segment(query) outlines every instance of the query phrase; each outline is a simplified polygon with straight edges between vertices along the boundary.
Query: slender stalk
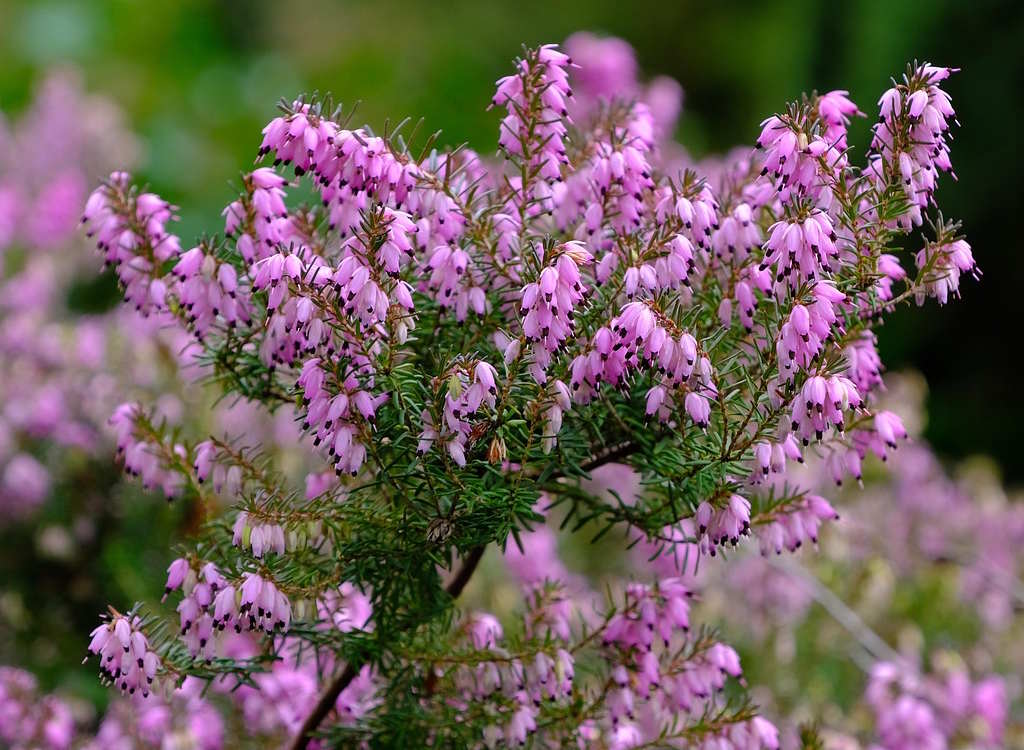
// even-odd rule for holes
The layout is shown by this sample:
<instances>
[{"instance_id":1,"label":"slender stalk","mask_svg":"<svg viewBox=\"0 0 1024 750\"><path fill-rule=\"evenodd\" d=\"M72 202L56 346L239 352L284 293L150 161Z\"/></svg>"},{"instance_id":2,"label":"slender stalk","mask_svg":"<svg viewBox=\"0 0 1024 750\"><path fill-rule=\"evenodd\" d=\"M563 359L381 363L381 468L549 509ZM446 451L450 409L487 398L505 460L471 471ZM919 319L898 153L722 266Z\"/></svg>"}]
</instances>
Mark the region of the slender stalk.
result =
<instances>
[{"instance_id":1,"label":"slender stalk","mask_svg":"<svg viewBox=\"0 0 1024 750\"><path fill-rule=\"evenodd\" d=\"M305 750L313 734L332 710L339 696L357 675L361 665L349 663L345 668L328 686L321 695L318 701L289 746L290 750ZM458 598L476 570L484 554L486 547L482 545L473 548L465 558L458 571L446 587L446 591L453 599Z\"/></svg>"},{"instance_id":2,"label":"slender stalk","mask_svg":"<svg viewBox=\"0 0 1024 750\"><path fill-rule=\"evenodd\" d=\"M472 549L463 561L462 565L453 578L446 587L446 592L454 599L459 597L480 563L486 548L482 545Z\"/></svg>"},{"instance_id":3,"label":"slender stalk","mask_svg":"<svg viewBox=\"0 0 1024 750\"><path fill-rule=\"evenodd\" d=\"M901 656L893 649L861 619L859 615L799 563L788 559L768 557L768 563L800 580L815 600L824 607L826 611L856 639L861 647L875 660L884 660L892 662L902 662Z\"/></svg>"}]
</instances>

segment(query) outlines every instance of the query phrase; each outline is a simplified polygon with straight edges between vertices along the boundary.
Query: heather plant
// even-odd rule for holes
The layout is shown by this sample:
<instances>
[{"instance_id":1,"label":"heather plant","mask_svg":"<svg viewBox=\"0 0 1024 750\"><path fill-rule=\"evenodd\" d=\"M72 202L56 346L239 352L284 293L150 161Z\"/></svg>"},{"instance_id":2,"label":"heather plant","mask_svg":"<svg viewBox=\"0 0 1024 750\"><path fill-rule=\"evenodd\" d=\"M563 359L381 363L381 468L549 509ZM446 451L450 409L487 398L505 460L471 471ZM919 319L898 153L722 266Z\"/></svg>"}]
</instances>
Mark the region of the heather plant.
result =
<instances>
[{"instance_id":1,"label":"heather plant","mask_svg":"<svg viewBox=\"0 0 1024 750\"><path fill-rule=\"evenodd\" d=\"M846 128L861 113L842 90L806 96L763 122L756 148L704 174L665 141L680 106L678 85L639 86L622 48L605 70L575 69L572 57L551 45L525 50L494 93L500 158L491 160L464 147L445 149L404 122L373 132L319 94L286 103L264 130L256 166L224 211L224 227L186 250L172 231L175 207L117 171L88 198L83 221L136 311L172 319L192 335L215 387L271 410L295 409L310 450L323 464L296 487L258 441L168 432L146 403L124 403L111 419L127 471L205 508L227 503L170 562L165 594L178 610L172 622L154 609L109 610L90 638L102 676L133 701L188 702L201 682L209 698L236 705L246 737L289 746L460 746L777 748L778 732L746 696L738 652L690 618L695 585L685 574L611 578L602 596L559 564L545 516L558 517L565 532L646 542L650 555L710 567L752 535L766 554L816 543L820 527L838 517L828 499L788 478L787 469L813 453L842 476L860 477L867 456L887 457L907 435L899 416L875 405L882 372L872 328L899 303L955 296L962 274L978 274L967 242L933 207L939 177L950 170L951 101L940 85L954 70L916 63L883 94L868 153L854 159ZM460 597L490 547L503 548L522 584L515 618L458 607ZM575 36L580 60L604 41ZM619 487L634 478L639 490L628 499Z\"/></svg>"}]
</instances>

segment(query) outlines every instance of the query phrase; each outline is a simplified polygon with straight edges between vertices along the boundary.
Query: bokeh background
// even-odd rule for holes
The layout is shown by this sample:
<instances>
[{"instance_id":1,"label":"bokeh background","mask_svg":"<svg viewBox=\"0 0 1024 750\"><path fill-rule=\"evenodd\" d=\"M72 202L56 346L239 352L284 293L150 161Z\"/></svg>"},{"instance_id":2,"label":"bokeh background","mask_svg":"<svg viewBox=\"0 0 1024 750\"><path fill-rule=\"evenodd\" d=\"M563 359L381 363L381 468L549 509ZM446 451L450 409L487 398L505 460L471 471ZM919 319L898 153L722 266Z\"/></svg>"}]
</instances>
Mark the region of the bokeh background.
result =
<instances>
[{"instance_id":1,"label":"bokeh background","mask_svg":"<svg viewBox=\"0 0 1024 750\"><path fill-rule=\"evenodd\" d=\"M45 72L69 64L83 73L86 88L117 101L141 144L138 173L153 189L181 207L184 240L220 227L219 213L240 173L252 164L263 126L275 113L275 102L304 92L329 91L348 107L359 101L356 120L380 129L387 118L420 117L449 144L468 142L485 154L496 148L497 116L484 110L497 80L524 44L561 41L577 30L621 36L634 46L645 76L664 74L678 79L686 92L678 139L698 157L754 142L760 121L805 91L844 88L870 114L879 91L914 58L964 68L948 83L962 126L955 134L953 160L961 182L943 182L942 201L949 214L962 220L985 278L961 284L966 303L899 311L879 333L882 357L891 370L917 369L929 383L925 437L951 463L977 453L993 457L1010 486L1024 484L1024 461L1020 460L1024 406L1018 365L1024 259L1020 229L1022 164L1019 130L1024 113L1024 3L992 0L856 0L840 3L788 0L772 3L598 0L490 2L271 0L136 2L129 0L0 0L0 108L10 115L24 108ZM24 614L44 609L68 642L32 634L29 658L50 688L68 679L66 653L81 653L81 635L95 622L94 601L134 601L158 589L169 538L179 539L190 519L181 507L157 510L132 490L110 499L112 479L104 468L85 464L46 510L56 521L80 505L95 513L109 499L111 531L68 561L41 554L39 538L0 535L0 570L34 570L34 578L17 605ZM104 701L91 669L72 675L76 689ZM91 304L114 303L113 284L98 284ZM870 120L855 124L851 143L865 148ZM67 581L102 582L105 590L73 591ZM22 649L22 641L8 640L7 650ZM10 602L0 601L0 609L10 618Z\"/></svg>"},{"instance_id":2,"label":"bokeh background","mask_svg":"<svg viewBox=\"0 0 1024 750\"><path fill-rule=\"evenodd\" d=\"M68 61L84 70L88 87L114 97L145 144L141 173L158 191L183 207L183 237L214 226L214 210L229 194L228 185L253 158L261 126L273 115L276 100L306 91L329 91L348 106L360 101L356 120L380 127L386 117L421 116L450 143L467 141L486 153L496 145L496 119L484 109L494 83L523 44L562 40L574 30L587 29L622 36L634 46L646 74L668 74L681 82L687 95L678 138L698 156L754 141L759 120L805 90L847 88L865 111L873 112L876 93L914 57L964 68L949 84L963 128L955 133L954 160L961 182L942 186L944 206L963 222L985 276L982 283L962 286L967 303L897 315L881 334L882 355L892 370L913 365L930 382L928 439L950 459L981 452L996 457L1011 484L1024 480L1018 442L1024 437L1024 401L1019 392L1020 287L1024 269L1019 227L1022 159L1018 133L1024 109L1024 4L994 0L855 0L839 3L792 0L768 3L633 2L626 7L616 0L505 3L458 0L439 2L292 0L137 2L130 0L0 0L0 100L7 111L17 110L44 69ZM862 121L854 145L864 146L868 124Z\"/></svg>"}]
</instances>

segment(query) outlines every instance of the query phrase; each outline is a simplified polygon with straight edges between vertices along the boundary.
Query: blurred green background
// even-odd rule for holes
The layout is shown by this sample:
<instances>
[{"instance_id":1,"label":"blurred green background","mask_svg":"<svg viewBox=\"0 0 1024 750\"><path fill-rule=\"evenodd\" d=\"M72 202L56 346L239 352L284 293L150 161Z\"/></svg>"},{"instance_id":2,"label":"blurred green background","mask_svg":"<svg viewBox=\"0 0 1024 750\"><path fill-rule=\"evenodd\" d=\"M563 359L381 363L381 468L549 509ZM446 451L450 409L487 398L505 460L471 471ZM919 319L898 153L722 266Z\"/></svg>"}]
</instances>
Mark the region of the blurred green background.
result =
<instances>
[{"instance_id":1,"label":"blurred green background","mask_svg":"<svg viewBox=\"0 0 1024 750\"><path fill-rule=\"evenodd\" d=\"M262 125L273 116L276 100L312 90L330 91L346 105L361 100L357 120L381 127L385 117L421 116L450 143L468 141L485 154L496 146L496 117L484 110L494 84L524 43L560 41L573 31L587 29L621 36L634 45L645 74L671 74L687 93L679 138L698 156L754 141L759 120L805 90L845 88L869 114L888 79L914 57L965 69L948 84L964 127L956 133L953 158L960 183L945 182L939 195L948 213L962 219L986 277L963 284L964 303L897 315L881 333L882 353L891 370L913 365L930 383L928 438L948 457L987 452L998 459L1011 482L1024 480L1024 463L1016 458L1024 413L1017 372L1020 307L1015 302L1024 272L1018 226L1021 170L1017 132L1024 110L1024 4L1013 2L859 0L835 3L789 0L778 3L619 2L603 0L496 3L467 0L432 2L294 0L135 2L127 0L0 0L0 105L17 111L44 69L68 61L82 68L90 89L105 92L121 104L146 147L142 177L182 208L184 237L219 228L217 209L231 193L227 185L253 160ZM869 122L861 122L853 143L863 149Z\"/></svg>"}]
</instances>

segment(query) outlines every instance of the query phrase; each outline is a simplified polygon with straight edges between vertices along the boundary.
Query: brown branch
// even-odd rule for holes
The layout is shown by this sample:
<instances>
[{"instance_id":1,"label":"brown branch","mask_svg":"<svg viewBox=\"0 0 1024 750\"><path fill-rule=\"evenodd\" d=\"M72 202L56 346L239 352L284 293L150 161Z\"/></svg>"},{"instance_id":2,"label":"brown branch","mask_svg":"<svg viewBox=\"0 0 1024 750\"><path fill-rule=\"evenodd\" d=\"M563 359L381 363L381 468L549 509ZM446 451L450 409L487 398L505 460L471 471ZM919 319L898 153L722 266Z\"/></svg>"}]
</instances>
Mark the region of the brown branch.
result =
<instances>
[{"instance_id":1,"label":"brown branch","mask_svg":"<svg viewBox=\"0 0 1024 750\"><path fill-rule=\"evenodd\" d=\"M594 469L607 464L616 462L631 455L639 450L640 446L633 442L627 441L620 444L595 455L591 458L579 466L583 471L588 473Z\"/></svg>"},{"instance_id":2,"label":"brown branch","mask_svg":"<svg viewBox=\"0 0 1024 750\"><path fill-rule=\"evenodd\" d=\"M480 545L472 549L464 560L462 565L453 578L446 587L446 592L454 599L458 598L474 573L480 562L485 551L485 545Z\"/></svg>"},{"instance_id":3,"label":"brown branch","mask_svg":"<svg viewBox=\"0 0 1024 750\"><path fill-rule=\"evenodd\" d=\"M339 696L358 674L360 666L350 662L339 676L332 681L324 691L318 701L289 746L291 750L305 750L315 731L332 710ZM464 559L461 566L444 590L454 599L458 598L474 573L480 562L486 549L483 544L472 549Z\"/></svg>"},{"instance_id":4,"label":"brown branch","mask_svg":"<svg viewBox=\"0 0 1024 750\"><path fill-rule=\"evenodd\" d=\"M358 670L351 662L345 669L326 689L294 738L290 746L290 750L304 750L311 739L311 735L332 710L340 694L356 676Z\"/></svg>"}]
</instances>

